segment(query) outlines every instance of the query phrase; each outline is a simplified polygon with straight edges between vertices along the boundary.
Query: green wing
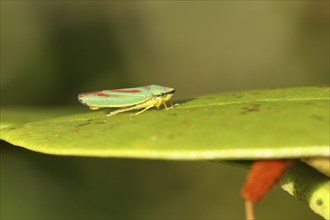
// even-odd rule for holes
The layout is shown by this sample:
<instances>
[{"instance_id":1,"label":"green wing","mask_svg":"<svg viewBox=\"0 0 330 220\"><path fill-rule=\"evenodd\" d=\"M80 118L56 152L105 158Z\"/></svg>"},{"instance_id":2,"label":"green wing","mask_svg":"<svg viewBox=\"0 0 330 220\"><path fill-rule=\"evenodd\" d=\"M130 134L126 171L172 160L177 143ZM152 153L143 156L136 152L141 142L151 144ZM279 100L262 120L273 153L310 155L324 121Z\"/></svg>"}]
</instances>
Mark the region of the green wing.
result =
<instances>
[{"instance_id":1,"label":"green wing","mask_svg":"<svg viewBox=\"0 0 330 220\"><path fill-rule=\"evenodd\" d=\"M107 90L91 92L83 93L79 94L78 99L81 103L95 109L99 108L112 107L125 107L134 105L142 103L151 99L153 96L148 89L143 87L137 88L121 89L111 90Z\"/></svg>"}]
</instances>

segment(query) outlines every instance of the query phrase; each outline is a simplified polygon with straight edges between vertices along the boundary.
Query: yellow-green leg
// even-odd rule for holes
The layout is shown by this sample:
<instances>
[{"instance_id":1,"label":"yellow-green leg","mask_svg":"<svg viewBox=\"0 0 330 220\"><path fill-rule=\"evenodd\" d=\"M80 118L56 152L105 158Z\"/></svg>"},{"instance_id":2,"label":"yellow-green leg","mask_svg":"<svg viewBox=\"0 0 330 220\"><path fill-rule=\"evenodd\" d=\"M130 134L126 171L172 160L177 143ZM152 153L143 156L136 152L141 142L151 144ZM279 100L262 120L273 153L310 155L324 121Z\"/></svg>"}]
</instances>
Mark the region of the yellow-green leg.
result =
<instances>
[{"instance_id":1,"label":"yellow-green leg","mask_svg":"<svg viewBox=\"0 0 330 220\"><path fill-rule=\"evenodd\" d=\"M150 108L154 107L154 105L149 105L143 104L141 105L136 105L131 107L120 109L110 112L107 116L111 116L115 115L119 113L133 110L137 110L143 108L144 108L144 109L134 114L131 115L137 115L149 109Z\"/></svg>"},{"instance_id":2,"label":"yellow-green leg","mask_svg":"<svg viewBox=\"0 0 330 220\"><path fill-rule=\"evenodd\" d=\"M109 116L113 116L119 113L133 110L137 109L137 106L134 106L126 108L116 110L111 112L108 114L106 115Z\"/></svg>"},{"instance_id":3,"label":"yellow-green leg","mask_svg":"<svg viewBox=\"0 0 330 220\"><path fill-rule=\"evenodd\" d=\"M142 113L143 112L153 107L154 106L147 106L146 108L134 114L135 116Z\"/></svg>"}]
</instances>

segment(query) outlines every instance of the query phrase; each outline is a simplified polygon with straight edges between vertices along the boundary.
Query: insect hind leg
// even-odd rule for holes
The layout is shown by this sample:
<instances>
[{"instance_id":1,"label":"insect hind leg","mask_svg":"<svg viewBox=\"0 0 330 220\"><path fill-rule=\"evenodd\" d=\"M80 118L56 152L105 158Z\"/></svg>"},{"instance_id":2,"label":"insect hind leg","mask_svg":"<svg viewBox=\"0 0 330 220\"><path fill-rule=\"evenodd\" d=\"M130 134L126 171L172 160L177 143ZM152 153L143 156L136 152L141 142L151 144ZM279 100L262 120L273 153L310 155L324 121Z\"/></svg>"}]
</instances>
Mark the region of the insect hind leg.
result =
<instances>
[{"instance_id":1,"label":"insect hind leg","mask_svg":"<svg viewBox=\"0 0 330 220\"><path fill-rule=\"evenodd\" d=\"M150 106L148 106L142 110L132 115L134 115L135 116L142 113L147 110L153 107L151 104Z\"/></svg>"},{"instance_id":2,"label":"insect hind leg","mask_svg":"<svg viewBox=\"0 0 330 220\"><path fill-rule=\"evenodd\" d=\"M106 115L109 116L113 116L119 113L133 110L137 109L137 106L131 106L133 107L124 108L113 111Z\"/></svg>"},{"instance_id":3,"label":"insect hind leg","mask_svg":"<svg viewBox=\"0 0 330 220\"><path fill-rule=\"evenodd\" d=\"M136 115L140 114L145 111L149 109L150 108L154 107L154 104L148 104L144 103L142 104L136 105L131 107L119 109L111 112L106 116L112 116L117 114L123 112L134 110L138 110L143 108L144 109L132 115Z\"/></svg>"}]
</instances>

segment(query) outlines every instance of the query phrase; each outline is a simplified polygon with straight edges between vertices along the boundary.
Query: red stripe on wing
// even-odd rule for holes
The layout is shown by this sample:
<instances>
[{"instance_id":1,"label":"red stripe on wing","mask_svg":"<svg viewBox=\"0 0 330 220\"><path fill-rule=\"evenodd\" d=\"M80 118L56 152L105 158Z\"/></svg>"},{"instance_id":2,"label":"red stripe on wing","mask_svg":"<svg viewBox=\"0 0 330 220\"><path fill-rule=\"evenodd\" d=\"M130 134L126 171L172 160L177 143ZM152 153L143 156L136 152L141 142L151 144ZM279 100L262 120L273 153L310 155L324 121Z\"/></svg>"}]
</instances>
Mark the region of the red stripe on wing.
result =
<instances>
[{"instance_id":1,"label":"red stripe on wing","mask_svg":"<svg viewBox=\"0 0 330 220\"><path fill-rule=\"evenodd\" d=\"M100 93L94 93L93 95L106 97L110 96L102 92L98 92Z\"/></svg>"},{"instance_id":2,"label":"red stripe on wing","mask_svg":"<svg viewBox=\"0 0 330 220\"><path fill-rule=\"evenodd\" d=\"M116 89L114 90L109 90L112 92L116 92L131 93L138 93L142 91L136 89L132 90L126 90Z\"/></svg>"}]
</instances>

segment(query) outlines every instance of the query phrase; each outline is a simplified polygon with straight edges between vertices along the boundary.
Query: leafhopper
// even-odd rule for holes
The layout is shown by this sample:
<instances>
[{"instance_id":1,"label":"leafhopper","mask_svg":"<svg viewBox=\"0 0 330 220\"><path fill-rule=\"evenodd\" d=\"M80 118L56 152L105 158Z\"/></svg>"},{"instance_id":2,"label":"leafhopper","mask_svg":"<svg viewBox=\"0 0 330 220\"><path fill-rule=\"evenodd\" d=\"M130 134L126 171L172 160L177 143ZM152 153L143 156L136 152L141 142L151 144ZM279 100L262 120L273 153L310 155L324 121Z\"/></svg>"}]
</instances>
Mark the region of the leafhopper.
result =
<instances>
[{"instance_id":1,"label":"leafhopper","mask_svg":"<svg viewBox=\"0 0 330 220\"><path fill-rule=\"evenodd\" d=\"M79 102L87 106L92 110L96 110L100 108L120 108L116 110L111 112L106 116L112 116L117 114L123 112L143 109L133 115L137 115L153 107L159 108L162 104L167 109L169 109L165 103L170 100L174 94L175 89L158 85L150 85L141 87L120 89L106 90L91 92L82 93L78 95ZM171 104L171 108L173 107Z\"/></svg>"}]
</instances>

